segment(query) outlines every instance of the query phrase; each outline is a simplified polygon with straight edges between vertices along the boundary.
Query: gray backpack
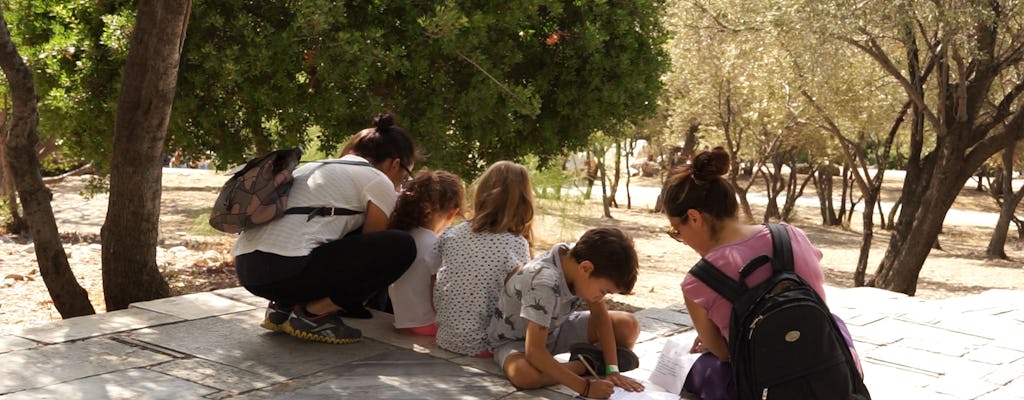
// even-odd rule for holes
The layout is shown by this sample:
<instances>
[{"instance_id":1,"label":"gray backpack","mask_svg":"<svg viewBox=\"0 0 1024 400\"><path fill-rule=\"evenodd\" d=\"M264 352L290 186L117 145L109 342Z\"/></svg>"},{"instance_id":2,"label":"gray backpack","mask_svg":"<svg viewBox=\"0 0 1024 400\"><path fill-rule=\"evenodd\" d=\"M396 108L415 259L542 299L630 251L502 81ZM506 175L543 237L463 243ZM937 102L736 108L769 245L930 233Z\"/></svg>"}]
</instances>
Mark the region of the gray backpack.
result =
<instances>
[{"instance_id":1,"label":"gray backpack","mask_svg":"<svg viewBox=\"0 0 1024 400\"><path fill-rule=\"evenodd\" d=\"M294 181L292 172L299 163L303 152L299 147L274 151L260 157L247 161L222 187L210 213L209 223L214 228L225 233L239 233L250 228L266 224L288 214L299 214L308 215L307 221L318 216L351 215L363 213L343 208L327 207L298 207L288 208L288 193ZM370 166L367 162L338 160L336 161L316 161L324 163Z\"/></svg>"}]
</instances>

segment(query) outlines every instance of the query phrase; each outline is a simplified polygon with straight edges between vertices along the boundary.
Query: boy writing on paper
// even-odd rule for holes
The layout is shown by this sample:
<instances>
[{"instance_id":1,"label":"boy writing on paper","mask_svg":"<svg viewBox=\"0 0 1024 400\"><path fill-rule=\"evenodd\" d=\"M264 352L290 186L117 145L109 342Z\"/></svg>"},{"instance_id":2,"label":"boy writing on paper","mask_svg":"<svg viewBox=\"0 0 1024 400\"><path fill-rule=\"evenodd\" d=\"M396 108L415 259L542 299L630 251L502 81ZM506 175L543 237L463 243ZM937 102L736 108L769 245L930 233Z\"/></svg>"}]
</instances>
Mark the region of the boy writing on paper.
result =
<instances>
[{"instance_id":1,"label":"boy writing on paper","mask_svg":"<svg viewBox=\"0 0 1024 400\"><path fill-rule=\"evenodd\" d=\"M641 384L618 373L637 368L638 360L631 350L639 334L639 323L632 314L618 311L608 311L603 300L608 293L630 293L637 279L638 263L632 239L620 230L613 228L595 228L586 232L575 244L560 243L510 275L501 291L495 312L488 327L488 340L496 361L502 368L512 384L520 388L529 389L560 383L586 397L609 398L617 385L629 391L644 390ZM593 380L583 378L590 368L604 374L604 379L597 377ZM561 364L552 355L570 351L570 361ZM575 311L584 300L588 303L589 311Z\"/></svg>"}]
</instances>

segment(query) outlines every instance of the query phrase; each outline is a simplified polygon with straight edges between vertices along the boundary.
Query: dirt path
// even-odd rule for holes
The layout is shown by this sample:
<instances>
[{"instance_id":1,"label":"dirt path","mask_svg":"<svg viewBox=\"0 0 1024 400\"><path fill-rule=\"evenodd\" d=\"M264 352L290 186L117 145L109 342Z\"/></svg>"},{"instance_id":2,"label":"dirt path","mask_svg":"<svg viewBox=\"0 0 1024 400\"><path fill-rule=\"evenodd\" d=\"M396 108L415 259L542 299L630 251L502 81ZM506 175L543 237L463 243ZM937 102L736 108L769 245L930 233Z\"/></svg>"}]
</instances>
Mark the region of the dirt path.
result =
<instances>
[{"instance_id":1,"label":"dirt path","mask_svg":"<svg viewBox=\"0 0 1024 400\"><path fill-rule=\"evenodd\" d=\"M535 254L547 250L553 243L573 240L590 226L611 225L625 229L633 235L640 254L642 271L633 295L612 297L622 309L634 309L678 303L682 300L678 285L686 271L699 257L689 248L669 238L663 233L667 223L663 215L650 212L659 191L657 179L635 178L631 189L633 209L625 209L625 189L618 191L621 208L612 210L614 219L603 219L599 202L538 200L539 211L535 224ZM206 227L204 217L225 178L207 171L174 169L165 171L158 262L176 293L187 293L237 285L228 252L233 240L232 235L220 234ZM941 298L980 292L992 288L1024 289L1024 248L1011 242L1006 248L1013 261L993 261L983 259L997 209L986 194L974 191L970 182L947 217L944 233L940 238L943 249L932 252L922 272L917 295L923 298ZM81 177L53 186L55 212L71 265L80 283L86 288L97 311L103 311L99 234L107 205L106 194L86 199L77 194L85 187ZM38 272L31 244L20 238L0 235L0 333L8 332L20 325L30 325L58 318ZM809 191L798 203L797 220L793 223L802 228L824 253L823 263L830 284L850 287L861 241L860 232L821 227L816 197ZM884 253L889 237L888 231L877 231L869 265L870 274ZM889 174L882 200L889 203L895 199L902 184L898 174ZM756 216L762 213L763 195L750 195ZM859 230L859 216L855 216L853 226ZM601 189L595 186L595 199Z\"/></svg>"}]
</instances>

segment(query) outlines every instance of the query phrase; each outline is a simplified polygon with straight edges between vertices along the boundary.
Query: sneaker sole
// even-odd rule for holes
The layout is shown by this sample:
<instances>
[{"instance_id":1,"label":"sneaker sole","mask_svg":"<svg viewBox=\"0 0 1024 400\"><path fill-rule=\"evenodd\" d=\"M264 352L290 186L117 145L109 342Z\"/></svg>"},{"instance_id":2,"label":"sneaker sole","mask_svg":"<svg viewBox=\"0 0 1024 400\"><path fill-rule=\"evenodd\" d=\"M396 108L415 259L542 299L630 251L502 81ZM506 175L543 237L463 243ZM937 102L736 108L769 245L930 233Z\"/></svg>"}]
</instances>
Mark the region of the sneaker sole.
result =
<instances>
[{"instance_id":1,"label":"sneaker sole","mask_svg":"<svg viewBox=\"0 0 1024 400\"><path fill-rule=\"evenodd\" d=\"M297 330L292 327L290 323L286 322L281 324L283 331L294 337L306 340L331 344L349 344L359 342L363 338L335 338L319 335L304 331Z\"/></svg>"},{"instance_id":2,"label":"sneaker sole","mask_svg":"<svg viewBox=\"0 0 1024 400\"><path fill-rule=\"evenodd\" d=\"M274 323L268 319L265 319L261 322L260 327L269 330L273 332L286 332L284 324L278 324Z\"/></svg>"}]
</instances>

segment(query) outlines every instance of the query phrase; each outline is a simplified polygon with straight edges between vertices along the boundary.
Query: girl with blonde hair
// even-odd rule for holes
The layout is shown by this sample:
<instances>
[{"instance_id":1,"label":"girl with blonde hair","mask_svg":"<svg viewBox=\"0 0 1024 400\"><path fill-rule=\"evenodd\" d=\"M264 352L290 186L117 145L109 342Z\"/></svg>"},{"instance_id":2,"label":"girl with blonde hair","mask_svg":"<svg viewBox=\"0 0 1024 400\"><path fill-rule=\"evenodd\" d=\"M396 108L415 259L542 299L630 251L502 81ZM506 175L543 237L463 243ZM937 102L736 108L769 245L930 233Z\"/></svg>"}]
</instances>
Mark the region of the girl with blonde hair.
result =
<instances>
[{"instance_id":1,"label":"girl with blonde hair","mask_svg":"<svg viewBox=\"0 0 1024 400\"><path fill-rule=\"evenodd\" d=\"M487 358L491 357L486 341L488 324L497 303L498 295L508 274L531 259L532 222L534 214L532 187L527 168L510 161L499 161L490 166L474 185L472 218L447 230L440 238L437 248L443 259L434 290L434 298L437 315L437 344L443 348L457 353Z\"/></svg>"}]
</instances>

